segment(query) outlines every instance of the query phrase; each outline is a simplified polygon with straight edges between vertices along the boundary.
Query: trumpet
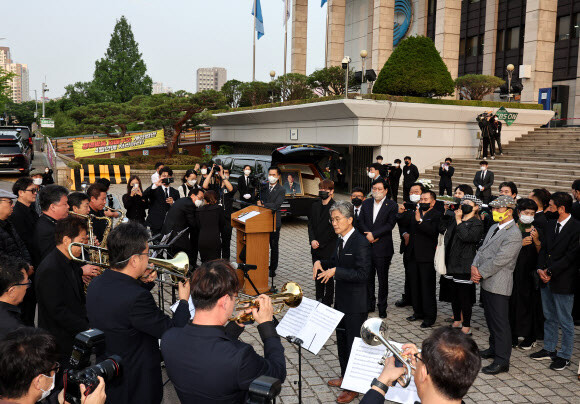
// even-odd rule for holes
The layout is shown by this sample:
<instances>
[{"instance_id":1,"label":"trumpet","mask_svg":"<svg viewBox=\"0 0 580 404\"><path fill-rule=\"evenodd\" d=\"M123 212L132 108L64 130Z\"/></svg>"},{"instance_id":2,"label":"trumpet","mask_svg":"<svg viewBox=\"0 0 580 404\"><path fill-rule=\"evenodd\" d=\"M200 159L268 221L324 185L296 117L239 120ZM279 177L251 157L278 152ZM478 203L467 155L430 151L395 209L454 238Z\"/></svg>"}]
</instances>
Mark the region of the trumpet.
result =
<instances>
[{"instance_id":1,"label":"trumpet","mask_svg":"<svg viewBox=\"0 0 580 404\"><path fill-rule=\"evenodd\" d=\"M412 373L415 368L408 359L403 356L401 351L390 343L385 337L387 330L386 320L384 321L379 318L370 318L365 321L361 327L361 338L367 345L376 346L381 344L385 346L387 350L379 362L380 365L384 365L386 359L389 351L406 367L405 374L398 379L400 385L405 388L410 384Z\"/></svg>"},{"instance_id":2,"label":"trumpet","mask_svg":"<svg viewBox=\"0 0 580 404\"><path fill-rule=\"evenodd\" d=\"M273 314L279 314L285 305L292 308L294 307L298 307L302 301L303 293L300 286L294 282L288 282L283 285L280 293L270 295L273 305L277 306ZM241 311L237 316L233 316L228 320L239 322L247 322L255 320L252 313L245 313L245 310L249 308L259 308L259 303L256 297L250 297L247 299L241 300L241 299L236 302L235 311Z\"/></svg>"}]
</instances>

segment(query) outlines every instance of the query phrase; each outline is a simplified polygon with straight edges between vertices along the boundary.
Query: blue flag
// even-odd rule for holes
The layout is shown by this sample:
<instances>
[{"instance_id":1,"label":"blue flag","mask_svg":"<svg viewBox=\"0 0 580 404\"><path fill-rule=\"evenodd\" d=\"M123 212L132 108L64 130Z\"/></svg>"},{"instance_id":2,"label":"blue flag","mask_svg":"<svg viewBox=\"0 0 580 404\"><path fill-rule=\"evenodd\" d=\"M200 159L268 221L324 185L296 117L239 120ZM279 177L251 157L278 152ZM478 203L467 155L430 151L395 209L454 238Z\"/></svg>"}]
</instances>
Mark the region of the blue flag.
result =
<instances>
[{"instance_id":1,"label":"blue flag","mask_svg":"<svg viewBox=\"0 0 580 404\"><path fill-rule=\"evenodd\" d=\"M264 29L263 18L261 9L260 0L256 0L255 4L257 9L257 10L256 14L252 6L252 15L255 15L256 20L256 24L257 38L260 39L264 34Z\"/></svg>"},{"instance_id":2,"label":"blue flag","mask_svg":"<svg viewBox=\"0 0 580 404\"><path fill-rule=\"evenodd\" d=\"M327 4L327 0L321 0L321 7L323 7L326 2Z\"/></svg>"}]
</instances>

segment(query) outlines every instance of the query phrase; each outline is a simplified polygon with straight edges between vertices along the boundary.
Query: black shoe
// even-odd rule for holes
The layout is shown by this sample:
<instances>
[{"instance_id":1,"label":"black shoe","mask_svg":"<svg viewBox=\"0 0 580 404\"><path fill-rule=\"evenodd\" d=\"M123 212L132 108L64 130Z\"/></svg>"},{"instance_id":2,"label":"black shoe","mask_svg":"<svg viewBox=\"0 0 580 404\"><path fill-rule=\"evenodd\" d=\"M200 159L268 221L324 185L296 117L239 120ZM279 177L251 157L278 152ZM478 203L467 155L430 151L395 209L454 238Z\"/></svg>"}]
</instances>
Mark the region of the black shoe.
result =
<instances>
[{"instance_id":1,"label":"black shoe","mask_svg":"<svg viewBox=\"0 0 580 404\"><path fill-rule=\"evenodd\" d=\"M557 357L553 360L553 361L550 366L550 369L554 370L559 371L563 370L571 364L570 360L567 360L563 358Z\"/></svg>"},{"instance_id":2,"label":"black shoe","mask_svg":"<svg viewBox=\"0 0 580 404\"><path fill-rule=\"evenodd\" d=\"M519 338L517 337L512 337L512 347L515 348L518 346L519 342Z\"/></svg>"},{"instance_id":3,"label":"black shoe","mask_svg":"<svg viewBox=\"0 0 580 404\"><path fill-rule=\"evenodd\" d=\"M387 318L387 314L386 310L384 311L379 310L379 317L383 319L386 318Z\"/></svg>"},{"instance_id":4,"label":"black shoe","mask_svg":"<svg viewBox=\"0 0 580 404\"><path fill-rule=\"evenodd\" d=\"M480 357L483 359L491 359L495 357L495 353L491 351L491 350L489 347L488 349L479 351Z\"/></svg>"},{"instance_id":5,"label":"black shoe","mask_svg":"<svg viewBox=\"0 0 580 404\"><path fill-rule=\"evenodd\" d=\"M395 304L396 307L405 307L410 305L410 302L407 301L403 299L401 299L395 302Z\"/></svg>"},{"instance_id":6,"label":"black shoe","mask_svg":"<svg viewBox=\"0 0 580 404\"><path fill-rule=\"evenodd\" d=\"M422 328L431 328L433 326L434 322L423 321L420 326Z\"/></svg>"},{"instance_id":7,"label":"black shoe","mask_svg":"<svg viewBox=\"0 0 580 404\"><path fill-rule=\"evenodd\" d=\"M556 352L550 352L544 349L541 349L541 350L530 355L528 356L532 359L537 360L553 360L556 356Z\"/></svg>"},{"instance_id":8,"label":"black shoe","mask_svg":"<svg viewBox=\"0 0 580 404\"><path fill-rule=\"evenodd\" d=\"M419 319L423 319L421 317L417 316L414 314L406 318L407 321L412 321L410 322L421 320Z\"/></svg>"},{"instance_id":9,"label":"black shoe","mask_svg":"<svg viewBox=\"0 0 580 404\"><path fill-rule=\"evenodd\" d=\"M493 362L493 363L489 365L482 368L482 373L490 375L495 375L501 373L510 371L509 370L509 364L500 364Z\"/></svg>"},{"instance_id":10,"label":"black shoe","mask_svg":"<svg viewBox=\"0 0 580 404\"><path fill-rule=\"evenodd\" d=\"M518 346L519 349L525 350L529 350L537 345L537 343L535 339L528 338L524 338L524 339Z\"/></svg>"}]
</instances>

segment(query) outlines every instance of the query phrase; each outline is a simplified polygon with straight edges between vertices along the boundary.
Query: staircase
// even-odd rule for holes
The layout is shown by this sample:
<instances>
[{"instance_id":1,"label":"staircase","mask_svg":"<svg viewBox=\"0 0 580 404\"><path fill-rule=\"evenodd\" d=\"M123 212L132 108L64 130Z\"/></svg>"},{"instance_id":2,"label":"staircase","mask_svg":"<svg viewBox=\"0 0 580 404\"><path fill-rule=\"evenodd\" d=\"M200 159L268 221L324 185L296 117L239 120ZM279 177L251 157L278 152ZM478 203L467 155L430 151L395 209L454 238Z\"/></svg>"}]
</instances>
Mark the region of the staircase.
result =
<instances>
[{"instance_id":1,"label":"staircase","mask_svg":"<svg viewBox=\"0 0 580 404\"><path fill-rule=\"evenodd\" d=\"M503 144L503 156L497 155L495 160L488 159L490 170L494 172L495 179L492 191L494 195L498 194L499 184L504 181L512 181L517 185L519 196L526 197L535 188L547 188L550 192L561 191L569 192L573 181L580 178L580 128L556 128L552 129L540 128L522 136L507 144ZM467 184L473 187L473 180L475 172L479 170L479 159L452 159L455 170L453 178L453 187L462 184ZM438 176L439 165L423 173L420 178L430 179L435 186L435 190L438 194L439 174Z\"/></svg>"}]
</instances>

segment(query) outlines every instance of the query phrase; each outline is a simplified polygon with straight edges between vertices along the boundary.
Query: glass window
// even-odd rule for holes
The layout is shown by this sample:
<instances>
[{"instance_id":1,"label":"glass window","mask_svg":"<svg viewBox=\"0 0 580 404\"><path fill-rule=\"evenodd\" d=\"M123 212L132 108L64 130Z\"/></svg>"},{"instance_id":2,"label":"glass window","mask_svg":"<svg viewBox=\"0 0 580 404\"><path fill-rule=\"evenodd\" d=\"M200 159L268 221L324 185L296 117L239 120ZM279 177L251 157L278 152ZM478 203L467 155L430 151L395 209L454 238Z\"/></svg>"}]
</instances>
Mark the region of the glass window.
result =
<instances>
[{"instance_id":1,"label":"glass window","mask_svg":"<svg viewBox=\"0 0 580 404\"><path fill-rule=\"evenodd\" d=\"M12 145L0 145L0 155L5 154L20 154L22 153L21 149L18 145L14 144L10 144Z\"/></svg>"},{"instance_id":2,"label":"glass window","mask_svg":"<svg viewBox=\"0 0 580 404\"><path fill-rule=\"evenodd\" d=\"M430 16L435 15L436 11L436 0L429 0L428 3L428 16Z\"/></svg>"},{"instance_id":3,"label":"glass window","mask_svg":"<svg viewBox=\"0 0 580 404\"><path fill-rule=\"evenodd\" d=\"M505 41L505 31L503 30L501 30L497 32L497 46L496 51L499 52L503 52L505 49L505 45L504 47Z\"/></svg>"},{"instance_id":4,"label":"glass window","mask_svg":"<svg viewBox=\"0 0 580 404\"><path fill-rule=\"evenodd\" d=\"M463 39L460 39L459 52L459 56L465 56L465 38L461 38Z\"/></svg>"},{"instance_id":5,"label":"glass window","mask_svg":"<svg viewBox=\"0 0 580 404\"><path fill-rule=\"evenodd\" d=\"M573 38L580 38L580 13L576 13L575 15L574 13L574 21L572 29L572 32Z\"/></svg>"},{"instance_id":6,"label":"glass window","mask_svg":"<svg viewBox=\"0 0 580 404\"><path fill-rule=\"evenodd\" d=\"M255 168L255 160L251 159L240 159L236 158L234 161L231 171L231 173L240 174L240 176L243 172L243 167L246 165L250 165L250 166L254 172Z\"/></svg>"},{"instance_id":7,"label":"glass window","mask_svg":"<svg viewBox=\"0 0 580 404\"><path fill-rule=\"evenodd\" d=\"M569 15L565 15L567 16L562 16L557 18L556 33L556 41L570 39L570 26L571 16Z\"/></svg>"},{"instance_id":8,"label":"glass window","mask_svg":"<svg viewBox=\"0 0 580 404\"><path fill-rule=\"evenodd\" d=\"M507 30L506 50L517 49L519 48L520 36L520 27L514 27Z\"/></svg>"},{"instance_id":9,"label":"glass window","mask_svg":"<svg viewBox=\"0 0 580 404\"><path fill-rule=\"evenodd\" d=\"M482 33L479 37L479 41L478 48L479 46L478 53L479 55L483 55L484 53L484 36Z\"/></svg>"},{"instance_id":10,"label":"glass window","mask_svg":"<svg viewBox=\"0 0 580 404\"><path fill-rule=\"evenodd\" d=\"M472 56L477 56L478 52L478 36L474 36L474 37L467 38L466 45L466 52L465 52L467 57Z\"/></svg>"},{"instance_id":11,"label":"glass window","mask_svg":"<svg viewBox=\"0 0 580 404\"><path fill-rule=\"evenodd\" d=\"M267 177L268 170L271 164L270 162L258 160L256 166L256 174L258 177L265 178Z\"/></svg>"}]
</instances>

